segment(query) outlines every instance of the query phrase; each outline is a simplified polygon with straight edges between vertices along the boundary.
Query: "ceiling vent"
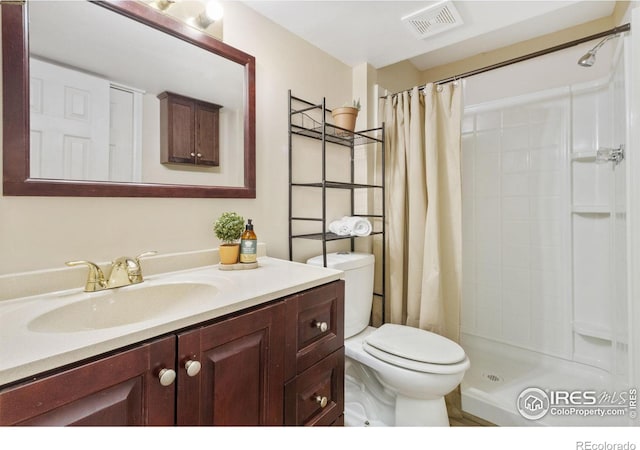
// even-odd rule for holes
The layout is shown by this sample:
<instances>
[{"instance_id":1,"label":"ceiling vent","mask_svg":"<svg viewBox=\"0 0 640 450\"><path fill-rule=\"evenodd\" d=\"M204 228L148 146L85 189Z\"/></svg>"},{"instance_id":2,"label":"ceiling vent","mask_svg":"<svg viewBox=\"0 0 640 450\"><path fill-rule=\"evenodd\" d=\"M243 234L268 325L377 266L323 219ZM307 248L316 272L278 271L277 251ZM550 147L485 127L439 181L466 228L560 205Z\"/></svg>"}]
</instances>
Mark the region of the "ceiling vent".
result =
<instances>
[{"instance_id":1,"label":"ceiling vent","mask_svg":"<svg viewBox=\"0 0 640 450\"><path fill-rule=\"evenodd\" d=\"M443 1L403 17L401 20L418 39L423 39L434 35L457 27L463 24L462 18L451 1Z\"/></svg>"}]
</instances>

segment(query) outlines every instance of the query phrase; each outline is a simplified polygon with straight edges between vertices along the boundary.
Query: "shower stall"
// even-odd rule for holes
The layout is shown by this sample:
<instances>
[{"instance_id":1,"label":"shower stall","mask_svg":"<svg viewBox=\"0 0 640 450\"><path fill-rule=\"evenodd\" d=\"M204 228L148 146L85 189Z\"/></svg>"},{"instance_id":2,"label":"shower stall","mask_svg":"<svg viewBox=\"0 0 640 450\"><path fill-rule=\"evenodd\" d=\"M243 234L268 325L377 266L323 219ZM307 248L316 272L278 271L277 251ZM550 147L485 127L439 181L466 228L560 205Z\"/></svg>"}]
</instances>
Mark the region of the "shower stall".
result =
<instances>
[{"instance_id":1,"label":"shower stall","mask_svg":"<svg viewBox=\"0 0 640 450\"><path fill-rule=\"evenodd\" d=\"M463 286L461 313L461 343L473 363L461 386L463 411L500 425L627 425L631 419L628 409L611 407L604 417L586 417L577 412L562 415L549 413L536 420L527 419L518 410L518 397L528 387L545 391L592 392L628 396L631 387L629 301L627 197L628 165L624 155L628 148L630 58L628 37L621 36L598 47L597 62L588 68L575 63L593 46L591 42L465 79L465 109L462 128Z\"/></svg>"}]
</instances>

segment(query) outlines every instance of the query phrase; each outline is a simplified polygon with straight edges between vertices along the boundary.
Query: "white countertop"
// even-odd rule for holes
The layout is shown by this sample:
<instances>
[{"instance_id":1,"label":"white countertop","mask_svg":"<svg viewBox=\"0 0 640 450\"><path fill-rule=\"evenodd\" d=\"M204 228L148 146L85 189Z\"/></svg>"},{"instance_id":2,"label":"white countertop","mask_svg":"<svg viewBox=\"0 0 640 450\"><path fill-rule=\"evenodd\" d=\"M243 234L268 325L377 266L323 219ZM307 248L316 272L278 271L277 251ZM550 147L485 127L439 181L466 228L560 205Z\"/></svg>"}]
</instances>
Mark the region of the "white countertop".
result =
<instances>
[{"instance_id":1,"label":"white countertop","mask_svg":"<svg viewBox=\"0 0 640 450\"><path fill-rule=\"evenodd\" d=\"M47 294L4 301L0 302L0 386L52 369L174 331L336 280L342 277L342 271L266 257L258 258L259 268L252 270L220 271L217 266L207 266L193 269L148 276L142 284L117 289L122 290L171 283L189 283L210 284L219 288L216 295L201 302L190 302L183 307L157 312L153 318L140 322L101 329L66 332L48 332L32 331L27 324L43 314L92 295L104 295L105 291L93 293L83 293L83 288L55 292Z\"/></svg>"}]
</instances>

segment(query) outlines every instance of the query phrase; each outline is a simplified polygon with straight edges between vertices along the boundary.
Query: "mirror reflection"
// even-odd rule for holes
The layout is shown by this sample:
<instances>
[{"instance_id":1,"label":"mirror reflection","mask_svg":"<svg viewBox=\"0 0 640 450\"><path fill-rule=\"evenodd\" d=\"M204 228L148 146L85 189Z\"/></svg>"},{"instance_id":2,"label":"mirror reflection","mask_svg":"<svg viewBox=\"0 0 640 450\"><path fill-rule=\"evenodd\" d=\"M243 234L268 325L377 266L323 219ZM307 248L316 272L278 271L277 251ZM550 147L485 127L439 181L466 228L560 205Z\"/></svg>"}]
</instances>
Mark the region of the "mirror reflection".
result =
<instances>
[{"instance_id":1,"label":"mirror reflection","mask_svg":"<svg viewBox=\"0 0 640 450\"><path fill-rule=\"evenodd\" d=\"M244 168L246 87L244 66L102 7L86 2L29 2L30 128L29 170L31 179L97 181L243 187L245 182ZM217 164L198 164L199 149L213 146L211 132L197 134L202 127L198 114L175 125L171 118L161 123L161 94L168 92L217 106L216 130ZM174 124L177 146L182 154L192 155L194 161L173 162L161 157L162 137ZM177 113L188 114L183 107Z\"/></svg>"}]
</instances>

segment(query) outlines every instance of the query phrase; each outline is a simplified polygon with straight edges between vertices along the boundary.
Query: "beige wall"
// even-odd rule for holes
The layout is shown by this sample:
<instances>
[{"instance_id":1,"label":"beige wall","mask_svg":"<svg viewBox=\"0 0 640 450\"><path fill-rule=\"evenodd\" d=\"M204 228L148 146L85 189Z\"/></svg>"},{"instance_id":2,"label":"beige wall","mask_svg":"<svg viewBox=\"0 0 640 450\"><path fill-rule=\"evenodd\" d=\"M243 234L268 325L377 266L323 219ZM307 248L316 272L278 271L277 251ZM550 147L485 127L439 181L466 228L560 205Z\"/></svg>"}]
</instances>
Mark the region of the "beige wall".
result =
<instances>
[{"instance_id":1,"label":"beige wall","mask_svg":"<svg viewBox=\"0 0 640 450\"><path fill-rule=\"evenodd\" d=\"M389 93L395 93L412 87L422 83L422 73L409 61L404 61L387 66L378 70L378 82L381 87L389 91Z\"/></svg>"},{"instance_id":2,"label":"beige wall","mask_svg":"<svg viewBox=\"0 0 640 450\"><path fill-rule=\"evenodd\" d=\"M233 210L248 218L253 218L259 240L267 243L269 255L288 258L287 104L287 90L292 89L297 96L320 102L325 95L329 106L336 106L352 98L352 73L350 68L267 20L239 2L227 2L224 23L224 36L226 42L256 57L256 109L257 199L240 200L226 199L72 198L0 197L0 275L46 268L63 267L65 261L75 259L89 259L97 262L108 261L122 255L133 255L151 249L164 253L203 249L217 247L218 243L212 231L212 223L224 211Z\"/></svg>"}]
</instances>

